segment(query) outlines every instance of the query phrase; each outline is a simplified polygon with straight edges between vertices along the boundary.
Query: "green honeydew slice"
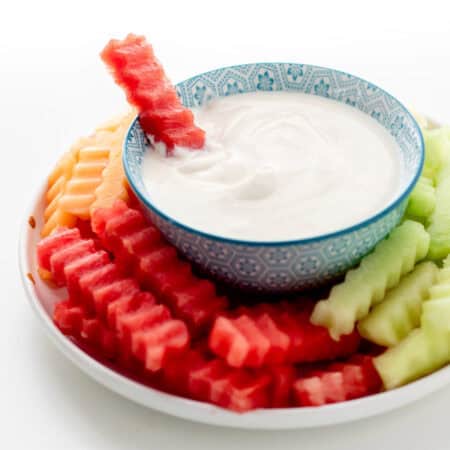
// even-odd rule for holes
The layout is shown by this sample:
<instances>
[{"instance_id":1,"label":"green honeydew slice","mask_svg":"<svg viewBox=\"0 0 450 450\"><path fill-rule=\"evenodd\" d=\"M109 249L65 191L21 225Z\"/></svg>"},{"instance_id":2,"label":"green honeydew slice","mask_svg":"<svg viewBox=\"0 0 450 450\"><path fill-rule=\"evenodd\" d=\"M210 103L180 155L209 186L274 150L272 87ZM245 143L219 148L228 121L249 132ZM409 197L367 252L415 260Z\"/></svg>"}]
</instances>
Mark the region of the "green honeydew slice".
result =
<instances>
[{"instance_id":1,"label":"green honeydew slice","mask_svg":"<svg viewBox=\"0 0 450 450\"><path fill-rule=\"evenodd\" d=\"M374 364L381 378L386 389L392 389L402 385L433 372L442 367L448 362L450 351L449 341L447 337L448 333L439 332L426 330L419 328L414 330L403 340L397 345L389 349L378 357L374 358Z\"/></svg>"},{"instance_id":2,"label":"green honeydew slice","mask_svg":"<svg viewBox=\"0 0 450 450\"><path fill-rule=\"evenodd\" d=\"M416 266L416 267L411 273L402 278L399 284L388 292L383 301L372 309L369 314L358 323L358 330L363 337L379 345L387 347L391 347L397 344L415 328L419 326L422 309L422 303L428 296L430 286L435 282L438 270L437 266L431 262L424 262Z\"/></svg>"},{"instance_id":3,"label":"green honeydew slice","mask_svg":"<svg viewBox=\"0 0 450 450\"><path fill-rule=\"evenodd\" d=\"M447 128L436 128L438 129L426 130L422 130L425 146L425 159L423 171L423 175L436 183L437 176L442 169L450 160L450 134Z\"/></svg>"},{"instance_id":4,"label":"green honeydew slice","mask_svg":"<svg viewBox=\"0 0 450 450\"><path fill-rule=\"evenodd\" d=\"M381 377L386 388L391 389L409 382L435 371L450 362L450 258L447 257L437 275L437 281L429 290L429 299L423 302L420 328L415 329L397 345L393 347L374 359L374 364Z\"/></svg>"},{"instance_id":5,"label":"green honeydew slice","mask_svg":"<svg viewBox=\"0 0 450 450\"><path fill-rule=\"evenodd\" d=\"M436 202L435 189L431 179L422 175L419 179L409 198L409 199L406 211L406 217L419 221L425 224L434 210Z\"/></svg>"},{"instance_id":6,"label":"green honeydew slice","mask_svg":"<svg viewBox=\"0 0 450 450\"><path fill-rule=\"evenodd\" d=\"M435 260L441 259L447 256L450 252L450 163L442 169L437 178L436 195L436 203L435 208L429 219L429 225L427 230L430 235L430 247L428 257Z\"/></svg>"},{"instance_id":7,"label":"green honeydew slice","mask_svg":"<svg viewBox=\"0 0 450 450\"><path fill-rule=\"evenodd\" d=\"M424 258L428 252L429 242L429 236L422 224L411 220L407 220L393 230L387 239L380 242L372 253L364 257L358 267L347 272L344 282L332 287L328 298L320 301L316 304L311 319L312 323L323 326L328 328L331 336L338 340L341 335L351 333L357 320L361 319L369 313L370 307L383 299L387 290L397 285L402 275L411 271L414 267L416 262Z\"/></svg>"}]
</instances>

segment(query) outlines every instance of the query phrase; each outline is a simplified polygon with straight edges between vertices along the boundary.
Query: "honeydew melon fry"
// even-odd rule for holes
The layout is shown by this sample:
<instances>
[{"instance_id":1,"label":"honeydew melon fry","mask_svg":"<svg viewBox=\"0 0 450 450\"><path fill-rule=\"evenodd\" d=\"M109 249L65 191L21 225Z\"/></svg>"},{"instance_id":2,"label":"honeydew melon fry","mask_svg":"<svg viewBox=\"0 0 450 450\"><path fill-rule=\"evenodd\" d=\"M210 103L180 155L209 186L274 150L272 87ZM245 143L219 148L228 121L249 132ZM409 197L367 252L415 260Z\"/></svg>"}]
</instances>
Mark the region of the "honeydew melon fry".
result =
<instances>
[{"instance_id":1,"label":"honeydew melon fry","mask_svg":"<svg viewBox=\"0 0 450 450\"><path fill-rule=\"evenodd\" d=\"M422 309L422 303L428 296L430 286L435 282L438 270L437 266L431 262L422 262L411 273L402 278L399 284L387 293L382 303L375 306L368 315L358 323L358 329L361 336L379 345L387 347L391 347L397 344L411 332L411 330L419 326Z\"/></svg>"},{"instance_id":2,"label":"honeydew melon fry","mask_svg":"<svg viewBox=\"0 0 450 450\"><path fill-rule=\"evenodd\" d=\"M386 389L392 389L407 383L430 373L442 367L448 362L450 349L448 337L448 333L442 332L433 332L419 328L414 330L403 340L396 346L391 348L373 360L375 366L381 378Z\"/></svg>"},{"instance_id":3,"label":"honeydew melon fry","mask_svg":"<svg viewBox=\"0 0 450 450\"><path fill-rule=\"evenodd\" d=\"M447 256L450 252L450 162L441 171L437 179L436 194L436 205L434 210L429 219L429 225L427 230L430 235L430 247L428 257L431 259L441 259Z\"/></svg>"},{"instance_id":4,"label":"honeydew melon fry","mask_svg":"<svg viewBox=\"0 0 450 450\"><path fill-rule=\"evenodd\" d=\"M346 273L345 281L332 288L328 298L320 301L315 306L311 319L313 324L327 327L332 337L337 340L341 335L351 333L357 320L361 319L367 315L371 306L381 301L384 297L386 290L391 288L398 284L401 276L411 271L414 267L416 262L424 258L428 252L429 242L429 236L421 223L407 220L393 230L387 239L380 242L372 253L364 257L358 267Z\"/></svg>"},{"instance_id":5,"label":"honeydew melon fry","mask_svg":"<svg viewBox=\"0 0 450 450\"><path fill-rule=\"evenodd\" d=\"M409 198L409 199L406 211L406 217L417 220L425 224L434 210L436 202L435 188L432 180L424 175L422 175L419 179Z\"/></svg>"},{"instance_id":6,"label":"honeydew melon fry","mask_svg":"<svg viewBox=\"0 0 450 450\"><path fill-rule=\"evenodd\" d=\"M426 130L428 129L423 130L423 134L425 145L425 159L423 171L423 175L431 179L436 183L440 170L447 165L450 160L450 134L447 128L436 128L438 129Z\"/></svg>"},{"instance_id":7,"label":"honeydew melon fry","mask_svg":"<svg viewBox=\"0 0 450 450\"><path fill-rule=\"evenodd\" d=\"M437 283L430 289L430 299L424 302L420 328L414 330L400 343L374 359L374 364L381 377L386 388L391 389L407 383L432 372L450 362L450 261L448 257L439 273Z\"/></svg>"},{"instance_id":8,"label":"honeydew melon fry","mask_svg":"<svg viewBox=\"0 0 450 450\"><path fill-rule=\"evenodd\" d=\"M444 260L443 267L439 272L437 282L429 291L429 300L424 303L421 321L421 328L433 330L439 329L441 331L449 333L447 338L450 344L450 257L448 257Z\"/></svg>"}]
</instances>

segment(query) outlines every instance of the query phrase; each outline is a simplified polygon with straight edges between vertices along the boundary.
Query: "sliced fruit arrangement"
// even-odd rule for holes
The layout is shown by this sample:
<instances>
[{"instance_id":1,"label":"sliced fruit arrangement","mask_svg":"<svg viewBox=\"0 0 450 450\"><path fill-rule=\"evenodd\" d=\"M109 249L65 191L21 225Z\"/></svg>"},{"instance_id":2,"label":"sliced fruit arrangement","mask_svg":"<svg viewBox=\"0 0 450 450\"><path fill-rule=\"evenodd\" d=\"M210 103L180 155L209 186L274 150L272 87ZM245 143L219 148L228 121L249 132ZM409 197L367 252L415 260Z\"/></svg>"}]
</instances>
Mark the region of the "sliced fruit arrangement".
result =
<instances>
[{"instance_id":1,"label":"sliced fruit arrangement","mask_svg":"<svg viewBox=\"0 0 450 450\"><path fill-rule=\"evenodd\" d=\"M38 264L44 269L52 273L54 282L61 286L67 286L69 301L56 306L54 318L63 331L73 334L96 344L101 350L105 349L112 355L117 349L123 359L128 359L132 355L143 363L146 369L153 372L161 369L167 359L184 351L189 345L189 335L186 325L180 320L173 319L168 308L158 303L152 294L140 290L135 280L122 275L116 263L112 261L104 250L97 250L93 241L82 239L77 228L71 229L60 229L39 243L37 248Z\"/></svg>"},{"instance_id":2,"label":"sliced fruit arrangement","mask_svg":"<svg viewBox=\"0 0 450 450\"><path fill-rule=\"evenodd\" d=\"M50 234L59 226L74 227L78 219L86 220L90 218L91 211L97 207L111 205L112 201L118 198L126 200L128 195L127 193L126 180L121 161L122 145L125 133L134 115L132 112L97 129L95 133L88 137L80 139L60 160L49 177L47 190L45 198L47 204L44 215L45 223L41 233L43 237Z\"/></svg>"},{"instance_id":3,"label":"sliced fruit arrangement","mask_svg":"<svg viewBox=\"0 0 450 450\"><path fill-rule=\"evenodd\" d=\"M338 339L341 335L351 333L357 321L367 315L371 306L382 301L387 290L397 285L401 276L411 271L416 263L427 255L430 239L422 224L408 220L392 231L388 238L382 241L377 245L372 253L363 258L359 266L347 272L344 282L333 287L327 299L319 301L314 309L311 319L314 324L327 327L334 338Z\"/></svg>"},{"instance_id":4,"label":"sliced fruit arrangement","mask_svg":"<svg viewBox=\"0 0 450 450\"><path fill-rule=\"evenodd\" d=\"M196 274L195 268L182 257L138 207L132 207L121 159L123 138L135 114L131 111L102 125L90 136L80 139L61 159L49 177L41 241L37 248L39 272L44 280L67 290L67 298L55 305L53 320L61 331L93 354L136 379L168 392L240 412L261 408L320 406L359 398L399 386L432 372L450 362L450 150L450 133L448 129L424 130L426 158L423 173L409 200L404 221L352 270L348 271L343 282L332 287L327 298L316 303L314 293L307 299L272 299L268 304L227 295L210 280ZM111 40L101 54L117 83L124 88L129 103L137 108L141 125L152 141L163 143L168 153L177 146L198 149L204 147L205 133L194 124L193 113L183 106L149 45L142 36L129 35L122 41Z\"/></svg>"},{"instance_id":5,"label":"sliced fruit arrangement","mask_svg":"<svg viewBox=\"0 0 450 450\"><path fill-rule=\"evenodd\" d=\"M117 84L123 88L130 104L138 109L140 123L144 131L157 142L163 142L169 152L176 146L184 147L192 149L199 149L204 146L205 138L205 132L194 124L194 118L193 113L182 105L174 87L167 78L163 68L155 56L151 45L146 42L145 37L130 34L123 40L111 40L104 49L101 54L102 59L109 68Z\"/></svg>"},{"instance_id":6,"label":"sliced fruit arrangement","mask_svg":"<svg viewBox=\"0 0 450 450\"><path fill-rule=\"evenodd\" d=\"M84 340L94 348L101 352L106 358L116 358L118 351L118 346L116 334L109 329L102 321L95 317L89 316L83 306L68 299L56 304L53 316L54 322L63 333L69 336L76 337Z\"/></svg>"},{"instance_id":7,"label":"sliced fruit arrangement","mask_svg":"<svg viewBox=\"0 0 450 450\"><path fill-rule=\"evenodd\" d=\"M38 262L43 271L50 273L54 284L67 287L68 299L56 305L53 319L61 331L114 364L118 369L131 371L134 377L166 391L241 412L256 408L317 406L354 399L379 392L382 386L389 389L405 383L445 365L449 358L447 301L440 298L449 294L446 284L450 277L448 262L442 270L429 261L414 265L427 255L429 238L422 224L407 219L348 275L343 283L332 288L329 299L315 304L313 300L282 300L231 309L227 298L217 293L217 288L211 281L197 276L191 264L184 260L140 210L125 203L116 192L108 197L106 207L91 208L88 224L94 239L83 238L79 228L84 222L77 221L71 228L58 229L38 244ZM318 307L331 300L331 317L337 313L331 332L321 324L311 324ZM358 330L364 338L389 349L375 357L360 352L368 343L362 343Z\"/></svg>"},{"instance_id":8,"label":"sliced fruit arrangement","mask_svg":"<svg viewBox=\"0 0 450 450\"><path fill-rule=\"evenodd\" d=\"M116 201L111 208L99 209L94 212L92 219L92 227L104 246L115 256L117 263L136 278L144 288L149 289L161 298L172 310L176 316L186 321L193 333L197 334L212 324L216 316L227 308L228 302L226 298L217 294L215 286L211 281L200 278L193 274L191 264L179 258L176 249L165 240L157 228L148 222L140 211L131 208L121 201Z\"/></svg>"},{"instance_id":9,"label":"sliced fruit arrangement","mask_svg":"<svg viewBox=\"0 0 450 450\"><path fill-rule=\"evenodd\" d=\"M72 175L73 168L77 160L79 151L84 142L81 140L74 145L68 152L63 155L51 173L48 178L48 185L45 197L46 207L44 213L44 226L41 231L41 236L48 236L56 227L63 226L71 227L75 225L76 221L76 217L62 210L59 206L59 201L63 194L67 183Z\"/></svg>"},{"instance_id":10,"label":"sliced fruit arrangement","mask_svg":"<svg viewBox=\"0 0 450 450\"><path fill-rule=\"evenodd\" d=\"M264 407L283 407L292 406L302 400L295 399L294 384L311 377L310 367L297 363L330 360L319 368L325 374L328 370L337 371L336 358L352 357L348 369L342 370L341 388L346 391L345 397L323 397L322 404L369 394L376 391L364 385L361 369L356 369L353 355L359 347L360 339L357 331L335 343L326 330L308 323L313 304L307 301L297 305L294 301L242 307L229 311L215 311L216 320L210 333L205 336L208 328L194 329L199 334L189 350L190 334L184 321L173 318L170 310L165 305L168 293L173 292L174 286L183 299L182 286L189 291L189 286L174 281L173 287L170 274L163 277L164 282L157 290L147 284L147 290L141 290L142 279L132 275L125 263L130 261L130 254L118 252L118 248L123 250L123 240L130 225L130 216L134 217L134 230L139 231L138 224L144 224L154 237L158 232L142 215L119 201L112 208L99 209L94 214L95 224L93 228L103 237L98 241L82 238L78 228L61 228L38 243L37 254L39 266L52 274L53 284L67 287L68 299L57 304L54 311L54 321L62 332L93 348L103 357L137 374L141 373L158 374L156 383L162 389L238 411ZM220 323L232 316L231 322L240 324L239 332L248 340L242 346L242 339L236 334L224 334ZM147 261L150 274L166 270L158 256ZM320 389L329 392L333 389L332 378L323 375ZM107 249L114 247L116 257L112 259L101 242L109 242ZM158 234L159 251L170 247ZM122 228L112 220L127 217ZM199 282L189 270L189 279ZM310 400L304 400L303 406L313 405ZM260 334L251 335L255 326ZM177 267L176 260L172 260L172 266ZM204 343L206 336L210 349ZM204 306L200 300L198 310ZM228 348L233 351L223 353Z\"/></svg>"}]
</instances>

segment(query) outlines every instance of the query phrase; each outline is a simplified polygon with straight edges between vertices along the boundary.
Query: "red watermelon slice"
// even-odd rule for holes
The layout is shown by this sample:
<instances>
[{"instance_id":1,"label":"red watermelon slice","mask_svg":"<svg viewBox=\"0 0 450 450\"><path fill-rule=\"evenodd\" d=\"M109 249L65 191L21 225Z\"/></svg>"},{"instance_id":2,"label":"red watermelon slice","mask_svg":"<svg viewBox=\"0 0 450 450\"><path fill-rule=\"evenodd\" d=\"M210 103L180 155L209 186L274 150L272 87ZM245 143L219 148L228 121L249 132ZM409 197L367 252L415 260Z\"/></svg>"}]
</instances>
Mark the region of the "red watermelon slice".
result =
<instances>
[{"instance_id":1,"label":"red watermelon slice","mask_svg":"<svg viewBox=\"0 0 450 450\"><path fill-rule=\"evenodd\" d=\"M149 290L170 307L175 315L186 322L193 333L197 334L210 327L218 314L226 309L228 305L227 299L216 294L215 286L211 281L199 278L192 273L190 263L181 260L175 248L164 240L161 234L143 215L140 211L130 208L123 201L117 201L111 208L95 210L93 214L93 230L99 237L102 245L114 254L117 263L128 268L144 288Z\"/></svg>"},{"instance_id":2,"label":"red watermelon slice","mask_svg":"<svg viewBox=\"0 0 450 450\"><path fill-rule=\"evenodd\" d=\"M219 359L215 359L201 364L189 372L188 377L188 389L191 396L197 399L210 402L225 408L233 410L237 412L242 412L254 409L268 407L270 404L270 388L271 378L268 374L250 372L245 369L237 369L231 368L223 361Z\"/></svg>"},{"instance_id":3,"label":"red watermelon slice","mask_svg":"<svg viewBox=\"0 0 450 450\"><path fill-rule=\"evenodd\" d=\"M358 356L351 358L348 362L342 363L332 364L327 368L323 370L300 378L294 383L293 388L296 404L300 406L317 406L344 401L370 395L380 391L382 383L379 376L373 366L371 356Z\"/></svg>"},{"instance_id":4,"label":"red watermelon slice","mask_svg":"<svg viewBox=\"0 0 450 450\"><path fill-rule=\"evenodd\" d=\"M123 361L128 361L132 355L143 362L148 371L158 371L168 359L185 351L189 345L190 337L186 326L182 321L173 319L167 307L156 304L156 300L151 294L140 290L135 279L123 277L116 263L112 262L105 251L95 249L90 240L84 240L77 234L68 241L66 230L62 230L42 240L38 251L45 252L39 259L52 268L65 275L60 279L67 284L71 299L60 304L55 309L54 319L63 332L70 334L95 344L100 350L104 350L104 356L108 358L120 356ZM58 265L50 263L58 260ZM60 257L61 252L66 258Z\"/></svg>"},{"instance_id":5,"label":"red watermelon slice","mask_svg":"<svg viewBox=\"0 0 450 450\"><path fill-rule=\"evenodd\" d=\"M295 303L282 302L272 305L257 305L253 307L240 308L236 317L223 316L217 317L209 337L209 347L212 352L226 360L231 367L259 367L277 364L314 362L334 359L350 355L356 351L359 345L360 339L356 330L351 334L342 336L339 341L333 340L329 334L328 329L310 324L311 305L297 307Z\"/></svg>"},{"instance_id":6,"label":"red watermelon slice","mask_svg":"<svg viewBox=\"0 0 450 450\"><path fill-rule=\"evenodd\" d=\"M154 140L164 142L168 151L178 146L194 149L199 149L204 146L205 138L205 132L194 124L194 118L192 112L183 106L177 95L174 87L168 79L161 65L155 56L151 45L147 43L144 37L130 34L123 40L111 40L101 52L101 57L110 70L117 84L123 88L126 94L128 101L138 109L141 126L147 134L153 136Z\"/></svg>"}]
</instances>

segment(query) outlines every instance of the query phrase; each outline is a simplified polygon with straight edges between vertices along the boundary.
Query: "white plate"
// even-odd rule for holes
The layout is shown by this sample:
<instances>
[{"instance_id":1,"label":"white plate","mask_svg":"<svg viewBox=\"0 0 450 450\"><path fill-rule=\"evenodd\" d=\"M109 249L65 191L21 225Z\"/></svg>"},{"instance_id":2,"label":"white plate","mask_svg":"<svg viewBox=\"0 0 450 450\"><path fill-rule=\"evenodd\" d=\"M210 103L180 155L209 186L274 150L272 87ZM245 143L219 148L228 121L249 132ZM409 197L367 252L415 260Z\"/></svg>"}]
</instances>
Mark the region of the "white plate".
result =
<instances>
[{"instance_id":1,"label":"white plate","mask_svg":"<svg viewBox=\"0 0 450 450\"><path fill-rule=\"evenodd\" d=\"M110 389L128 399L155 410L193 421L227 427L254 429L287 429L316 427L353 421L386 412L413 402L450 383L450 366L404 387L369 397L317 408L306 407L302 408L259 410L241 414L234 413L211 405L186 399L161 392L124 377L93 359L62 334L52 322L51 315L55 302L62 298L64 290L55 291L44 284L37 274L35 247L39 237L39 231L43 214L43 203L42 199L45 187L43 186L36 197L30 209L21 232L19 253L20 267L24 288L33 309L48 335L60 351L89 376ZM37 226L33 230L28 224L28 217L32 215L36 218ZM27 277L28 272L34 276L35 284Z\"/></svg>"}]
</instances>

